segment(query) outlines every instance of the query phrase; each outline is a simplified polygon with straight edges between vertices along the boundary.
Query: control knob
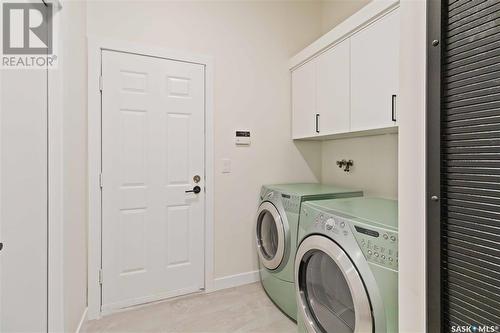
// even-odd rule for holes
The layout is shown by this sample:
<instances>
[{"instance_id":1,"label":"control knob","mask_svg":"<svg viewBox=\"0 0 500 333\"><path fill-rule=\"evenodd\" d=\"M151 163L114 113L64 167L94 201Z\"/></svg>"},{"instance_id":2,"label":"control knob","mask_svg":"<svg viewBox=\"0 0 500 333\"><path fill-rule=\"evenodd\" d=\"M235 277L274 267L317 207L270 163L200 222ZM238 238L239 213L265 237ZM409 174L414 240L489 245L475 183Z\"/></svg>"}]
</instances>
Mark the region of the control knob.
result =
<instances>
[{"instance_id":1,"label":"control knob","mask_svg":"<svg viewBox=\"0 0 500 333\"><path fill-rule=\"evenodd\" d=\"M330 218L326 221L325 226L327 230L332 230L334 228L335 224L335 223L334 219Z\"/></svg>"}]
</instances>

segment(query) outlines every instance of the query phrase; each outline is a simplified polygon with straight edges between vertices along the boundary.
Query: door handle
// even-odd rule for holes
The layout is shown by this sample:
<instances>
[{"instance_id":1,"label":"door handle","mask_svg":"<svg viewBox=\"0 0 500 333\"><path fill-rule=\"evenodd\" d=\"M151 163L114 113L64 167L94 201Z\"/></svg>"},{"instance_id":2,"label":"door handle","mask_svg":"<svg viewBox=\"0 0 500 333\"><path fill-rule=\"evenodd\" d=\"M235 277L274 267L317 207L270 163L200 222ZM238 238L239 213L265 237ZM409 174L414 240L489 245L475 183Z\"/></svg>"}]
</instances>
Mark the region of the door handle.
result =
<instances>
[{"instance_id":1,"label":"door handle","mask_svg":"<svg viewBox=\"0 0 500 333\"><path fill-rule=\"evenodd\" d=\"M315 123L316 129L316 133L320 133L319 126L319 120L320 114L317 113L315 117Z\"/></svg>"},{"instance_id":2,"label":"door handle","mask_svg":"<svg viewBox=\"0 0 500 333\"><path fill-rule=\"evenodd\" d=\"M185 191L185 193L192 193L197 194L201 192L201 187L199 186L194 186L192 190Z\"/></svg>"},{"instance_id":3,"label":"door handle","mask_svg":"<svg viewBox=\"0 0 500 333\"><path fill-rule=\"evenodd\" d=\"M3 243L0 243L0 252L3 248Z\"/></svg>"},{"instance_id":4,"label":"door handle","mask_svg":"<svg viewBox=\"0 0 500 333\"><path fill-rule=\"evenodd\" d=\"M397 95L393 94L392 97L392 121L396 122L397 121L396 116L396 101Z\"/></svg>"}]
</instances>

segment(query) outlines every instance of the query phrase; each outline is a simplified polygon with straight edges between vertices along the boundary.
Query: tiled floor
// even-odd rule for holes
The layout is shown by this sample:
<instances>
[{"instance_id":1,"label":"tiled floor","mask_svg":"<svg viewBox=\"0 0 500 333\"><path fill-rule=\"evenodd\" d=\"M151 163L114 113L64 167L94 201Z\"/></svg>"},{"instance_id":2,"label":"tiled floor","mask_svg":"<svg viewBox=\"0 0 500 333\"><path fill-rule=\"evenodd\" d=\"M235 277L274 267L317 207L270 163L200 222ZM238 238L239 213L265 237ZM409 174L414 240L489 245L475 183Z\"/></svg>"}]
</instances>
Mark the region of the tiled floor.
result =
<instances>
[{"instance_id":1,"label":"tiled floor","mask_svg":"<svg viewBox=\"0 0 500 333\"><path fill-rule=\"evenodd\" d=\"M288 332L293 333L297 331L296 324L277 309L274 304L270 301L259 283L224 290L208 294L200 294L149 305L107 316L100 320L89 321L85 324L84 331L89 332L176 332L180 333L195 332L216 332L220 333L239 332L283 333Z\"/></svg>"}]
</instances>

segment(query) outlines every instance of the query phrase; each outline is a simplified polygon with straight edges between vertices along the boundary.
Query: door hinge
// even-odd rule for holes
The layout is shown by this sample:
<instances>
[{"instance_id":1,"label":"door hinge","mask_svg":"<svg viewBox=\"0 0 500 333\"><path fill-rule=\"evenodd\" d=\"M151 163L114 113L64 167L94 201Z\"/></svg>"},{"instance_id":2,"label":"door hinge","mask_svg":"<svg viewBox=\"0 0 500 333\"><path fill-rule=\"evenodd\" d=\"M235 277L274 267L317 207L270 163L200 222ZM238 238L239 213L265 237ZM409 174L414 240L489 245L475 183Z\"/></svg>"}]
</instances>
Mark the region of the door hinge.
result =
<instances>
[{"instance_id":1,"label":"door hinge","mask_svg":"<svg viewBox=\"0 0 500 333\"><path fill-rule=\"evenodd\" d=\"M99 269L99 272L98 281L101 286L103 283L103 273L102 269Z\"/></svg>"},{"instance_id":2,"label":"door hinge","mask_svg":"<svg viewBox=\"0 0 500 333\"><path fill-rule=\"evenodd\" d=\"M103 90L103 78L102 74L99 78L99 91L102 92Z\"/></svg>"},{"instance_id":3,"label":"door hinge","mask_svg":"<svg viewBox=\"0 0 500 333\"><path fill-rule=\"evenodd\" d=\"M102 190L103 187L103 176L101 172L99 175L99 185Z\"/></svg>"}]
</instances>

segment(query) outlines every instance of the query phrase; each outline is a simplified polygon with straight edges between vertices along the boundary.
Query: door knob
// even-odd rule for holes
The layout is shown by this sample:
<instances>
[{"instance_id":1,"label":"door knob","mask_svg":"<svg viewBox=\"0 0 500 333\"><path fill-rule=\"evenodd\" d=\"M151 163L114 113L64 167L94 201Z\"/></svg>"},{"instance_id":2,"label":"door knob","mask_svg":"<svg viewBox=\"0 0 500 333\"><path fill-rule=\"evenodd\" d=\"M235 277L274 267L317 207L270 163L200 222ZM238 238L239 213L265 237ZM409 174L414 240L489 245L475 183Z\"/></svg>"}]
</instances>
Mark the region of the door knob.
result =
<instances>
[{"instance_id":1,"label":"door knob","mask_svg":"<svg viewBox=\"0 0 500 333\"><path fill-rule=\"evenodd\" d=\"M0 252L3 248L3 243L0 243Z\"/></svg>"},{"instance_id":2,"label":"door knob","mask_svg":"<svg viewBox=\"0 0 500 333\"><path fill-rule=\"evenodd\" d=\"M194 186L192 190L185 191L185 193L193 193L197 194L201 192L201 187L199 186Z\"/></svg>"}]
</instances>

